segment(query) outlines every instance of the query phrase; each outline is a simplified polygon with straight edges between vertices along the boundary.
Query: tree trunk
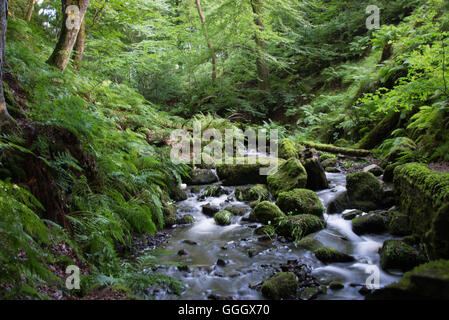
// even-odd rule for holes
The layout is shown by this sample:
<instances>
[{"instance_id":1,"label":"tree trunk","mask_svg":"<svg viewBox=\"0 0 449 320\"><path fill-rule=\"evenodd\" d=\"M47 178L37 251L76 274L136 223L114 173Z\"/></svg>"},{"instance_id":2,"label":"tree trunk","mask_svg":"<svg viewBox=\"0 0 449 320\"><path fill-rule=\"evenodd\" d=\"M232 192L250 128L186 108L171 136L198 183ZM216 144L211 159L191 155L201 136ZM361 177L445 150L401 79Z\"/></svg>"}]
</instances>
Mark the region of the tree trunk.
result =
<instances>
[{"instance_id":1,"label":"tree trunk","mask_svg":"<svg viewBox=\"0 0 449 320\"><path fill-rule=\"evenodd\" d=\"M52 54L47 62L63 71L64 71L70 59L73 48L79 32L81 23L84 19L85 14L90 0L62 0L62 11L63 15L61 31L58 42ZM78 12L70 10L72 8L79 8Z\"/></svg>"},{"instance_id":2,"label":"tree trunk","mask_svg":"<svg viewBox=\"0 0 449 320\"><path fill-rule=\"evenodd\" d=\"M73 57L75 64L75 68L78 69L80 68L84 53L86 36L85 19L83 19L80 28L75 45L74 52L74 57Z\"/></svg>"},{"instance_id":3,"label":"tree trunk","mask_svg":"<svg viewBox=\"0 0 449 320\"><path fill-rule=\"evenodd\" d=\"M261 34L264 30L264 26L262 18L262 12L263 8L262 4L262 0L250 0L253 12L255 16L254 21L257 28L255 35L255 41L258 49L257 68L259 80L259 87L263 90L270 91L269 70L268 65L266 60L263 56L266 46Z\"/></svg>"},{"instance_id":4,"label":"tree trunk","mask_svg":"<svg viewBox=\"0 0 449 320\"><path fill-rule=\"evenodd\" d=\"M0 0L0 126L5 122L9 122L11 118L7 110L4 94L3 81L3 66L5 58L6 35L8 14L8 0Z\"/></svg>"},{"instance_id":5,"label":"tree trunk","mask_svg":"<svg viewBox=\"0 0 449 320\"><path fill-rule=\"evenodd\" d=\"M35 2L36 4L37 0L29 0L28 3L28 10L26 19L28 23L29 22L30 22L32 15L32 14L34 10Z\"/></svg>"},{"instance_id":6,"label":"tree trunk","mask_svg":"<svg viewBox=\"0 0 449 320\"><path fill-rule=\"evenodd\" d=\"M212 61L212 81L215 82L217 73L216 60L216 56L209 37L207 29L205 17L203 12L202 9L200 0L196 0L196 4L199 16L201 21L205 36L207 44L208 47L211 55Z\"/></svg>"}]
</instances>

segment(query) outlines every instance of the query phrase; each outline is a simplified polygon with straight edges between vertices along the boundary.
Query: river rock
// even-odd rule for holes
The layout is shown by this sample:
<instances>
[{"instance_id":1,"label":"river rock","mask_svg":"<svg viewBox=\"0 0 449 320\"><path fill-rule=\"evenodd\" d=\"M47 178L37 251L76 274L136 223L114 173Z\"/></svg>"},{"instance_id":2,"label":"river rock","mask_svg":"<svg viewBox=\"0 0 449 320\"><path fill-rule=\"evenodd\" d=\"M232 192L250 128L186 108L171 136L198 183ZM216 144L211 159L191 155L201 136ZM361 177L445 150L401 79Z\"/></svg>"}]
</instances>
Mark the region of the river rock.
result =
<instances>
[{"instance_id":1,"label":"river rock","mask_svg":"<svg viewBox=\"0 0 449 320\"><path fill-rule=\"evenodd\" d=\"M299 297L302 300L312 300L316 298L322 291L321 287L317 286L312 286L314 287L309 287L305 288L300 292Z\"/></svg>"},{"instance_id":2,"label":"river rock","mask_svg":"<svg viewBox=\"0 0 449 320\"><path fill-rule=\"evenodd\" d=\"M217 224L223 226L229 225L231 223L232 213L226 210L221 210L214 215L214 219L216 223Z\"/></svg>"},{"instance_id":3,"label":"river rock","mask_svg":"<svg viewBox=\"0 0 449 320\"><path fill-rule=\"evenodd\" d=\"M337 158L335 157L333 158L329 158L322 161L321 164L324 168L332 167L336 167L337 163Z\"/></svg>"},{"instance_id":4,"label":"river rock","mask_svg":"<svg viewBox=\"0 0 449 320\"><path fill-rule=\"evenodd\" d=\"M242 201L250 201L252 202L257 201L255 202L265 201L269 199L269 192L267 186L263 184L258 184L249 188L247 187L237 187L235 190L235 195L237 200Z\"/></svg>"},{"instance_id":5,"label":"river rock","mask_svg":"<svg viewBox=\"0 0 449 320\"><path fill-rule=\"evenodd\" d=\"M384 288L375 291L371 294L367 296L367 300L381 300L414 299L449 300L449 260L436 260L419 266L408 272L399 280L399 282L393 283Z\"/></svg>"},{"instance_id":6,"label":"river rock","mask_svg":"<svg viewBox=\"0 0 449 320\"><path fill-rule=\"evenodd\" d=\"M321 202L316 193L310 190L306 189L293 189L293 190L279 193L276 203L281 210L286 213L291 213L292 215L305 214L310 214L322 217L324 210L324 208Z\"/></svg>"},{"instance_id":7,"label":"river rock","mask_svg":"<svg viewBox=\"0 0 449 320\"><path fill-rule=\"evenodd\" d=\"M224 260L219 258L216 263L217 266L223 267L227 265L227 262Z\"/></svg>"},{"instance_id":8,"label":"river rock","mask_svg":"<svg viewBox=\"0 0 449 320\"><path fill-rule=\"evenodd\" d=\"M275 235L275 227L272 225L267 225L260 227L255 230L254 233L256 235L261 235L263 236L268 235L270 236Z\"/></svg>"},{"instance_id":9,"label":"river rock","mask_svg":"<svg viewBox=\"0 0 449 320\"><path fill-rule=\"evenodd\" d=\"M426 262L425 256L419 251L411 246L400 240L388 240L385 241L381 250L380 251L380 264L382 269L386 270L393 269L397 269L403 271L403 272L408 271L421 264Z\"/></svg>"},{"instance_id":10,"label":"river rock","mask_svg":"<svg viewBox=\"0 0 449 320\"><path fill-rule=\"evenodd\" d=\"M310 234L324 229L326 225L325 221L321 218L314 215L306 214L300 214L302 215L289 216L281 220L278 225L276 229L276 233L282 236L299 240L306 236Z\"/></svg>"},{"instance_id":11,"label":"river rock","mask_svg":"<svg viewBox=\"0 0 449 320\"><path fill-rule=\"evenodd\" d=\"M186 239L186 240L181 241L186 244L188 244L194 246L198 245L198 243L192 240L190 240Z\"/></svg>"},{"instance_id":12,"label":"river rock","mask_svg":"<svg viewBox=\"0 0 449 320\"><path fill-rule=\"evenodd\" d=\"M342 214L342 218L346 220L352 220L359 216L363 214L364 213L360 210L354 209L346 211Z\"/></svg>"},{"instance_id":13,"label":"river rock","mask_svg":"<svg viewBox=\"0 0 449 320\"><path fill-rule=\"evenodd\" d=\"M338 193L337 193L334 199L329 202L327 206L327 213L330 214L336 213L340 213L349 208L350 208L349 199L346 191Z\"/></svg>"},{"instance_id":14,"label":"river rock","mask_svg":"<svg viewBox=\"0 0 449 320\"><path fill-rule=\"evenodd\" d=\"M233 205L225 207L225 211L226 210L232 213L233 215L238 216L242 216L246 214L249 210L246 206L238 205Z\"/></svg>"},{"instance_id":15,"label":"river rock","mask_svg":"<svg viewBox=\"0 0 449 320\"><path fill-rule=\"evenodd\" d=\"M304 188L307 183L307 173L305 169L301 163L298 159L291 158L280 165L276 173L269 175L267 178L268 185L272 193L276 197L281 192L291 190L295 188Z\"/></svg>"},{"instance_id":16,"label":"river rock","mask_svg":"<svg viewBox=\"0 0 449 320\"><path fill-rule=\"evenodd\" d=\"M388 225L389 221L386 213L378 212L370 212L370 213L360 216L352 220L352 229L355 233L359 235L371 233L374 234L378 234L386 232L388 229Z\"/></svg>"},{"instance_id":17,"label":"river rock","mask_svg":"<svg viewBox=\"0 0 449 320\"><path fill-rule=\"evenodd\" d=\"M279 157L284 159L287 160L291 158L298 158L299 154L294 142L290 139L286 138L279 143L278 153Z\"/></svg>"},{"instance_id":18,"label":"river rock","mask_svg":"<svg viewBox=\"0 0 449 320\"><path fill-rule=\"evenodd\" d=\"M391 215L391 220L389 226L389 232L393 235L400 236L404 236L411 235L412 231L410 225L410 220L408 216L404 214L402 214L398 212L392 212Z\"/></svg>"},{"instance_id":19,"label":"river rock","mask_svg":"<svg viewBox=\"0 0 449 320\"><path fill-rule=\"evenodd\" d=\"M334 281L329 284L329 288L333 290L340 290L344 288L344 284L338 281Z\"/></svg>"},{"instance_id":20,"label":"river rock","mask_svg":"<svg viewBox=\"0 0 449 320\"><path fill-rule=\"evenodd\" d=\"M264 224L268 224L270 222L274 223L277 219L285 216L285 214L280 210L278 206L272 203L267 201L263 201L258 204L252 211L250 215L250 220L253 221L259 222Z\"/></svg>"},{"instance_id":21,"label":"river rock","mask_svg":"<svg viewBox=\"0 0 449 320\"><path fill-rule=\"evenodd\" d=\"M228 194L231 192L227 190L221 186L217 185L212 185L210 186L209 186L205 189L203 194L198 198L201 200L203 200L208 197L220 197L221 195Z\"/></svg>"},{"instance_id":22,"label":"river rock","mask_svg":"<svg viewBox=\"0 0 449 320\"><path fill-rule=\"evenodd\" d=\"M174 207L171 205L165 202L162 202L162 210L164 218L164 226L166 227L170 227L177 223L177 220Z\"/></svg>"},{"instance_id":23,"label":"river rock","mask_svg":"<svg viewBox=\"0 0 449 320\"><path fill-rule=\"evenodd\" d=\"M318 260L319 260L324 263L345 262L351 262L355 260L354 257L351 256L341 252L333 248L329 247L323 247L315 250L314 253Z\"/></svg>"},{"instance_id":24,"label":"river rock","mask_svg":"<svg viewBox=\"0 0 449 320\"><path fill-rule=\"evenodd\" d=\"M382 168L375 164L374 164L367 166L362 169L363 172L367 172L371 173L375 176L377 177L382 175L384 171Z\"/></svg>"},{"instance_id":25,"label":"river rock","mask_svg":"<svg viewBox=\"0 0 449 320\"><path fill-rule=\"evenodd\" d=\"M314 251L319 248L324 246L320 241L314 238L315 234L310 234L299 241L296 245L301 248L311 251Z\"/></svg>"},{"instance_id":26,"label":"river rock","mask_svg":"<svg viewBox=\"0 0 449 320\"><path fill-rule=\"evenodd\" d=\"M218 181L218 179L214 172L210 169L201 169L197 168L193 170L192 169L190 181L188 181L190 184L195 185L201 185L213 183Z\"/></svg>"},{"instance_id":27,"label":"river rock","mask_svg":"<svg viewBox=\"0 0 449 320\"><path fill-rule=\"evenodd\" d=\"M319 161L317 156L313 157L305 160L304 168L306 169L307 175L307 179L306 188L314 191L319 190L328 189L328 181L326 177L325 171L323 167Z\"/></svg>"},{"instance_id":28,"label":"river rock","mask_svg":"<svg viewBox=\"0 0 449 320\"><path fill-rule=\"evenodd\" d=\"M272 300L276 300L294 298L296 294L297 286L297 280L295 274L291 272L280 272L270 279L264 282L261 289L262 295L266 298Z\"/></svg>"},{"instance_id":29,"label":"river rock","mask_svg":"<svg viewBox=\"0 0 449 320\"><path fill-rule=\"evenodd\" d=\"M222 183L225 186L237 186L251 184L266 184L267 180L267 175L260 175L260 168L269 168L270 164L274 165L279 164L284 162L285 160L273 158L257 158L255 163L248 162L248 158L235 158L231 164L224 163L217 166L217 173L219 177L223 180ZM241 164L238 162L242 162Z\"/></svg>"},{"instance_id":30,"label":"river rock","mask_svg":"<svg viewBox=\"0 0 449 320\"><path fill-rule=\"evenodd\" d=\"M217 206L212 205L208 203L208 204L202 206L202 213L208 216L209 216L213 217L216 213L220 211L220 208Z\"/></svg>"},{"instance_id":31,"label":"river rock","mask_svg":"<svg viewBox=\"0 0 449 320\"><path fill-rule=\"evenodd\" d=\"M335 167L326 167L325 170L326 172L331 173L340 173L341 171L341 170Z\"/></svg>"},{"instance_id":32,"label":"river rock","mask_svg":"<svg viewBox=\"0 0 449 320\"><path fill-rule=\"evenodd\" d=\"M179 250L177 254L180 256L185 256L189 254L187 250L183 249Z\"/></svg>"},{"instance_id":33,"label":"river rock","mask_svg":"<svg viewBox=\"0 0 449 320\"><path fill-rule=\"evenodd\" d=\"M346 178L347 186L348 197L352 208L358 209L366 211L378 209L380 203L382 202L384 193L381 182L371 173L365 172L355 172L357 173L348 174Z\"/></svg>"},{"instance_id":34,"label":"river rock","mask_svg":"<svg viewBox=\"0 0 449 320\"><path fill-rule=\"evenodd\" d=\"M186 214L179 218L178 218L176 223L181 225L190 224L194 223L194 217L192 215L188 214Z\"/></svg>"}]
</instances>

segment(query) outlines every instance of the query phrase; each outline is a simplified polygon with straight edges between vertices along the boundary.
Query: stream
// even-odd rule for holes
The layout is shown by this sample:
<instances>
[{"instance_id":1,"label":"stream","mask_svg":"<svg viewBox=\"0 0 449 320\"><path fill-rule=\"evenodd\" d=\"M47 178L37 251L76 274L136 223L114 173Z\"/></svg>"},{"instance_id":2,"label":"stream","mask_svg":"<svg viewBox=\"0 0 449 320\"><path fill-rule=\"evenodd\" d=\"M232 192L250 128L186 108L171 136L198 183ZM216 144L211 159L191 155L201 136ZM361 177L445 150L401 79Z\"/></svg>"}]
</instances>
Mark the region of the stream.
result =
<instances>
[{"instance_id":1,"label":"stream","mask_svg":"<svg viewBox=\"0 0 449 320\"><path fill-rule=\"evenodd\" d=\"M279 271L279 264L284 264L289 260L297 260L312 267L312 274L322 283L338 281L345 285L343 289L335 290L328 288L326 292L318 295L317 299L363 299L364 297L359 291L373 271L373 266L377 266L381 288L399 279L402 274L392 274L384 272L380 267L378 250L386 239L396 239L388 234L359 236L352 232L351 222L342 218L344 212L337 214L323 214L328 226L314 235L323 245L332 247L340 251L351 255L355 258L355 262L324 264L316 259L313 253L281 239L269 239L254 234L254 230L262 224L245 221L251 211L248 205L235 199L234 193L235 187L225 187L231 194L218 197L211 197L200 200L201 192L209 185L203 185L200 192L192 193L192 186L187 189L188 199L177 203L178 214L191 214L195 220L193 224L185 226L179 226L169 231L171 236L164 249L172 253L157 256L162 263L178 262L189 267L180 269L174 265L163 266L158 271L180 280L184 283L186 288L182 293L182 299L207 299L213 297L231 297L235 299L264 299L256 286ZM245 206L246 211L245 216L234 216L231 225L221 226L215 224L214 219L203 214L201 206L209 203L224 208L231 205ZM325 207L340 192L345 191L346 176L341 173L326 173L329 184L329 189L318 191L317 194ZM178 299L176 295L161 290L155 294L155 299ZM189 255L177 255L178 251L184 249Z\"/></svg>"}]
</instances>

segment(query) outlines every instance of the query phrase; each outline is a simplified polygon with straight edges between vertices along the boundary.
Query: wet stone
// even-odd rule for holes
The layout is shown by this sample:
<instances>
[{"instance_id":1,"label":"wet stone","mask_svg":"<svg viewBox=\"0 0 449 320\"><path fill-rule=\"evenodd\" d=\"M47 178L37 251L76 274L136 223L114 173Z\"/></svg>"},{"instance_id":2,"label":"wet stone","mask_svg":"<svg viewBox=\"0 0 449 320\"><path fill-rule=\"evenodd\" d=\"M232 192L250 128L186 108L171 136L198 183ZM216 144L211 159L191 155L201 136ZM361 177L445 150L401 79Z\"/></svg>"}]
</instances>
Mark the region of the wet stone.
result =
<instances>
[{"instance_id":1,"label":"wet stone","mask_svg":"<svg viewBox=\"0 0 449 320\"><path fill-rule=\"evenodd\" d=\"M180 256L185 256L189 254L187 250L183 249L179 250L177 254Z\"/></svg>"},{"instance_id":2,"label":"wet stone","mask_svg":"<svg viewBox=\"0 0 449 320\"><path fill-rule=\"evenodd\" d=\"M216 263L217 266L219 266L223 267L227 265L227 262L226 261L222 259L218 259Z\"/></svg>"}]
</instances>

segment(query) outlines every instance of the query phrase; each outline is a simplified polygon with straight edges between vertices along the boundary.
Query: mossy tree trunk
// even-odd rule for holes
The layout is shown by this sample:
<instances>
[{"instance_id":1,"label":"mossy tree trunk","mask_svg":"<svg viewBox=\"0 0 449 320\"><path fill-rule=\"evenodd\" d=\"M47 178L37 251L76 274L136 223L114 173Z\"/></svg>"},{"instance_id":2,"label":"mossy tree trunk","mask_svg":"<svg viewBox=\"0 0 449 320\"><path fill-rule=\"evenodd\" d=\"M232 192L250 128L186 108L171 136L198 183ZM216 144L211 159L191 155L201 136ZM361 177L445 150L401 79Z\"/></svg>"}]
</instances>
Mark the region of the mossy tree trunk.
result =
<instances>
[{"instance_id":1,"label":"mossy tree trunk","mask_svg":"<svg viewBox=\"0 0 449 320\"><path fill-rule=\"evenodd\" d=\"M3 66L5 58L6 35L8 14L8 0L0 0L0 60L0 126L5 122L9 122L11 119L7 109L5 100L3 84Z\"/></svg>"},{"instance_id":2,"label":"mossy tree trunk","mask_svg":"<svg viewBox=\"0 0 449 320\"><path fill-rule=\"evenodd\" d=\"M52 54L47 62L63 71L64 71L70 59L81 25L89 3L89 0L62 0L62 11L63 17L61 30L58 42ZM69 10L72 8L78 8L78 10Z\"/></svg>"},{"instance_id":3,"label":"mossy tree trunk","mask_svg":"<svg viewBox=\"0 0 449 320\"><path fill-rule=\"evenodd\" d=\"M269 70L268 65L266 60L263 55L266 49L266 44L263 38L264 25L262 17L263 7L262 0L250 0L252 9L254 16L254 22L256 26L255 40L258 52L257 53L257 69L259 80L259 88L266 91L270 91Z\"/></svg>"},{"instance_id":4,"label":"mossy tree trunk","mask_svg":"<svg viewBox=\"0 0 449 320\"><path fill-rule=\"evenodd\" d=\"M75 68L78 69L80 68L84 53L86 36L85 19L83 19L80 28L75 45L74 50L74 55L73 59L75 64Z\"/></svg>"},{"instance_id":5,"label":"mossy tree trunk","mask_svg":"<svg viewBox=\"0 0 449 320\"><path fill-rule=\"evenodd\" d=\"M205 36L208 48L209 48L210 53L212 61L212 81L215 82L217 74L216 57L208 32L205 17L203 12L202 9L200 0L196 0L196 5L200 19Z\"/></svg>"}]
</instances>

